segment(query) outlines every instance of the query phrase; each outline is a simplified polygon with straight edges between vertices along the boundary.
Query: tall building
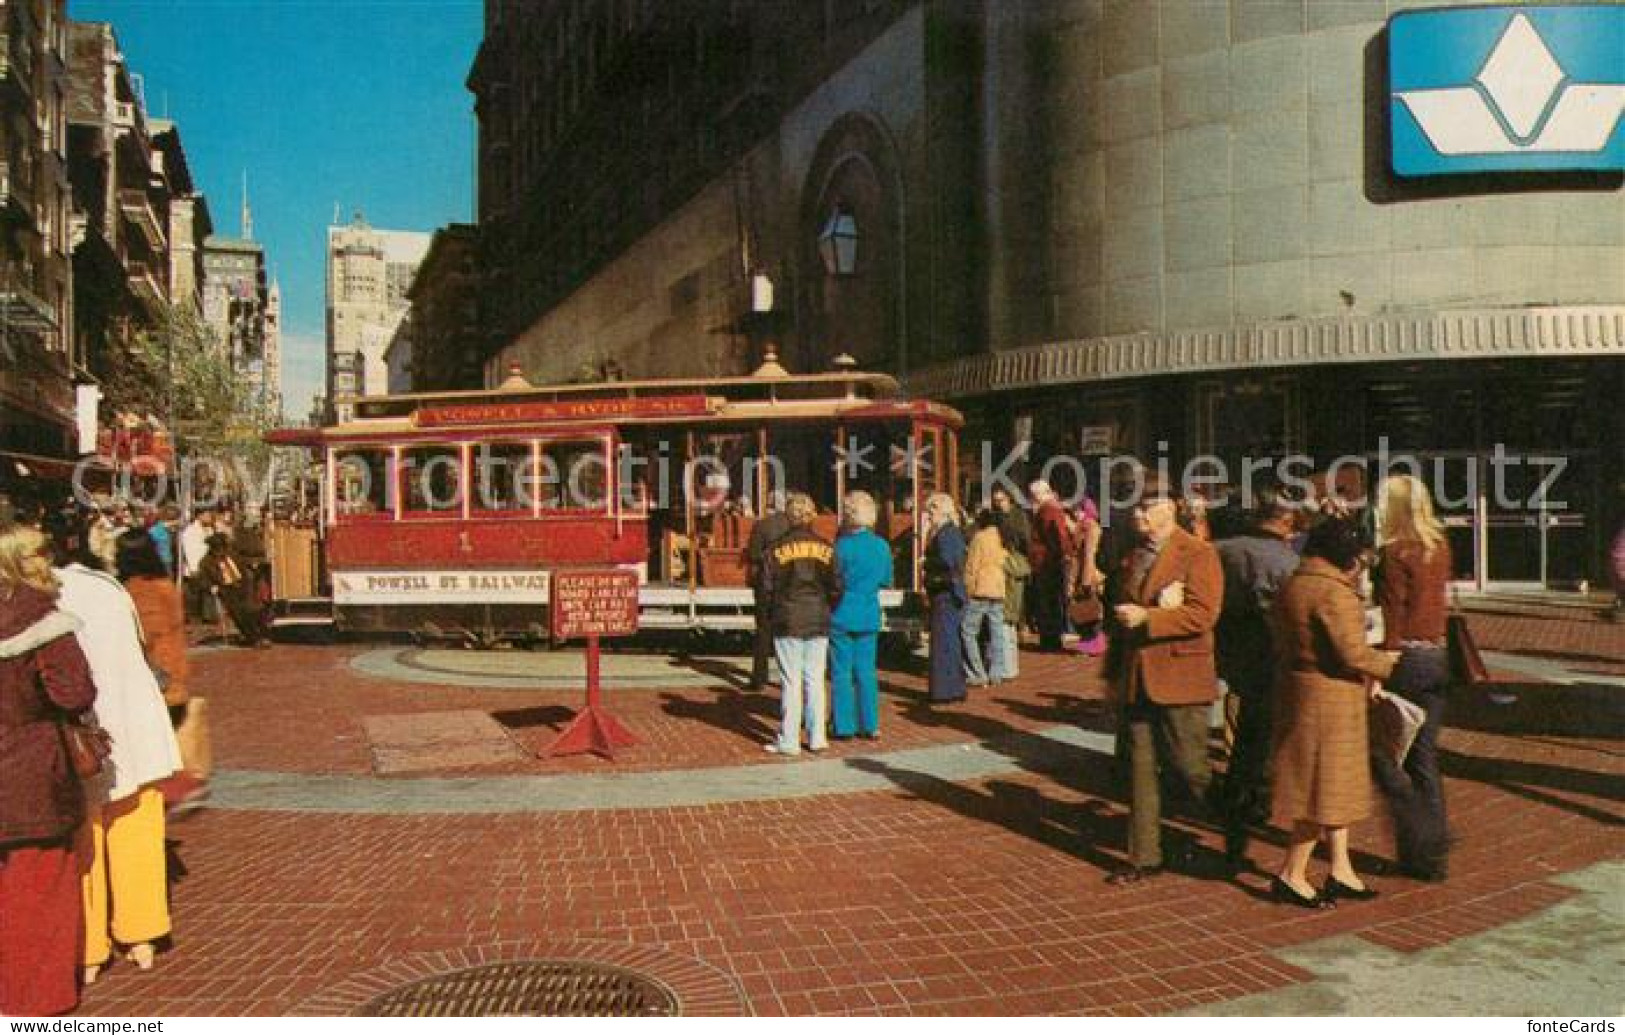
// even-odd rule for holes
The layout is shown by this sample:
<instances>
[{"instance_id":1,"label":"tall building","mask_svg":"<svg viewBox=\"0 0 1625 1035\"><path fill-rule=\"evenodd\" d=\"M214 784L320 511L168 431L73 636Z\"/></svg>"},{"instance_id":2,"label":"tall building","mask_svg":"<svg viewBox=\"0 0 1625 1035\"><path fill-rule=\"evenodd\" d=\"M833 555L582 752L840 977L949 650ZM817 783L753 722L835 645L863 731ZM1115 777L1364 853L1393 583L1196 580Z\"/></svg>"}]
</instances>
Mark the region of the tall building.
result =
<instances>
[{"instance_id":1,"label":"tall building","mask_svg":"<svg viewBox=\"0 0 1625 1035\"><path fill-rule=\"evenodd\" d=\"M242 238L214 235L205 242L204 321L211 330L216 343L229 356L233 366L250 384L253 396L265 406L272 401L266 397L266 356L268 288L264 249L258 242Z\"/></svg>"},{"instance_id":2,"label":"tall building","mask_svg":"<svg viewBox=\"0 0 1625 1035\"><path fill-rule=\"evenodd\" d=\"M204 321L248 387L250 396L261 413L272 416L280 413L280 290L268 283L265 249L253 239L253 220L245 173L240 219L241 237L211 236L204 245Z\"/></svg>"},{"instance_id":3,"label":"tall building","mask_svg":"<svg viewBox=\"0 0 1625 1035\"><path fill-rule=\"evenodd\" d=\"M469 76L479 120L479 224L488 382L515 359L533 380L563 380L583 365L613 360L631 376L738 374L754 369L760 344L742 335L754 273L773 278L784 355L793 373L825 368L843 352L967 413L963 457L1032 444L1024 475L1059 457L1120 453L1149 464L1218 458L1235 484L1241 460L1300 455L1316 467L1403 450L1424 461L1451 531L1458 579L1477 584L1571 585L1603 575L1605 542L1625 516L1625 149L1624 4L1445 5L1424 13L1408 2L1117 0L698 4L486 2L486 35ZM1525 465L1502 492L1496 458L1507 452L1562 461L1552 482Z\"/></svg>"},{"instance_id":4,"label":"tall building","mask_svg":"<svg viewBox=\"0 0 1625 1035\"><path fill-rule=\"evenodd\" d=\"M266 411L271 417L280 417L282 410L282 301L279 281L273 278L268 289L264 320L263 353L263 380Z\"/></svg>"},{"instance_id":5,"label":"tall building","mask_svg":"<svg viewBox=\"0 0 1625 1035\"><path fill-rule=\"evenodd\" d=\"M359 211L350 225L329 227L327 255L327 393L331 419L346 421L351 413L350 398L371 394L385 394L389 389L389 371L386 355L409 308L408 289L430 245L430 233L384 230L369 226Z\"/></svg>"},{"instance_id":6,"label":"tall building","mask_svg":"<svg viewBox=\"0 0 1625 1035\"><path fill-rule=\"evenodd\" d=\"M410 389L420 391L479 388L483 379L483 361L479 309L479 281L476 259L477 240L474 226L454 223L438 230L409 290L411 305L411 353L404 362L408 369Z\"/></svg>"},{"instance_id":7,"label":"tall building","mask_svg":"<svg viewBox=\"0 0 1625 1035\"><path fill-rule=\"evenodd\" d=\"M148 117L136 75L129 70L112 25L72 22L68 31L71 44L66 169L73 196L74 335L83 369L105 398L103 423L161 415L141 412L154 403L127 380L133 346L141 335L162 326L172 311L197 315L202 307L203 245L212 229L209 209L193 178L179 129L172 121Z\"/></svg>"},{"instance_id":8,"label":"tall building","mask_svg":"<svg viewBox=\"0 0 1625 1035\"><path fill-rule=\"evenodd\" d=\"M66 171L67 21L62 0L10 0L0 4L0 41L4 46L0 69L0 483L9 493L16 482L40 478L45 464L75 457L75 402L69 216L71 204Z\"/></svg>"},{"instance_id":9,"label":"tall building","mask_svg":"<svg viewBox=\"0 0 1625 1035\"><path fill-rule=\"evenodd\" d=\"M155 153L154 164L162 163L169 185L167 201L167 231L169 266L167 273L167 296L173 305L201 315L204 274L203 263L203 243L212 231L212 223L205 198L194 182L178 127L172 120L149 118L148 123Z\"/></svg>"}]
</instances>

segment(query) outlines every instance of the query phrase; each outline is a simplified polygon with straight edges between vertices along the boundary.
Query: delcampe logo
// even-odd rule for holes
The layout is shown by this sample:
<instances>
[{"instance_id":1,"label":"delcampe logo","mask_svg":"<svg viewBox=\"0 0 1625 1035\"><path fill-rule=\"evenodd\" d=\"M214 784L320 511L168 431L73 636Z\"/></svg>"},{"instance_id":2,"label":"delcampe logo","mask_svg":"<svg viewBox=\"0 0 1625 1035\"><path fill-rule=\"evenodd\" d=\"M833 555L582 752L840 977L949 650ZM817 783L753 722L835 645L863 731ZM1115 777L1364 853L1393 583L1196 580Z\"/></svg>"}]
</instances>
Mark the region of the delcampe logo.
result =
<instances>
[{"instance_id":1,"label":"delcampe logo","mask_svg":"<svg viewBox=\"0 0 1625 1035\"><path fill-rule=\"evenodd\" d=\"M1625 4L1523 7L1482 7L1414 11L1395 16L1388 26L1393 166L1396 173L1409 176L1503 170L1625 170Z\"/></svg>"}]
</instances>

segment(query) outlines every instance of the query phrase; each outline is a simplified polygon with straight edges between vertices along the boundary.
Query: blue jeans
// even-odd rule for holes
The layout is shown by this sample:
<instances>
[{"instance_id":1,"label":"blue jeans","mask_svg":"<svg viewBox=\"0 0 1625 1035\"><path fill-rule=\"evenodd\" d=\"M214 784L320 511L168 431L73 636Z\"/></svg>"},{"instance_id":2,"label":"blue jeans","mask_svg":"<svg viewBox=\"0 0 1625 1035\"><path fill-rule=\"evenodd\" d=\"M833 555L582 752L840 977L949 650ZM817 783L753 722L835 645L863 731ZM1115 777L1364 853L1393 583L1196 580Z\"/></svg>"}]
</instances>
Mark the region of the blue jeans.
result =
<instances>
[{"instance_id":1,"label":"blue jeans","mask_svg":"<svg viewBox=\"0 0 1625 1035\"><path fill-rule=\"evenodd\" d=\"M834 731L837 736L872 735L878 732L877 632L845 632L833 631L830 640L830 659L831 691Z\"/></svg>"},{"instance_id":2,"label":"blue jeans","mask_svg":"<svg viewBox=\"0 0 1625 1035\"><path fill-rule=\"evenodd\" d=\"M1439 736L1442 728L1450 677L1447 651L1441 648L1405 648L1387 683L1387 689L1424 708L1427 717L1401 769L1380 753L1373 754L1372 773L1393 814L1399 862L1416 868L1443 874L1449 849L1449 837L1439 760Z\"/></svg>"},{"instance_id":3,"label":"blue jeans","mask_svg":"<svg viewBox=\"0 0 1625 1035\"><path fill-rule=\"evenodd\" d=\"M820 750L827 746L826 727L826 687L825 680L828 639L824 637L809 638L779 637L775 640L775 651L781 675L781 729L777 744L781 754L794 755L800 753L803 725L809 749Z\"/></svg>"},{"instance_id":4,"label":"blue jeans","mask_svg":"<svg viewBox=\"0 0 1625 1035\"><path fill-rule=\"evenodd\" d=\"M967 601L961 622L961 635L964 651L964 664L968 682L972 684L986 684L989 680L989 672L1002 673L1006 666L1002 599L971 598ZM990 662L984 666L980 638L983 625L988 627L990 643Z\"/></svg>"},{"instance_id":5,"label":"blue jeans","mask_svg":"<svg viewBox=\"0 0 1625 1035\"><path fill-rule=\"evenodd\" d=\"M991 673L994 680L1012 680L1019 677L1019 631L1017 625L1005 620L1000 627L1003 640L1003 669L995 667Z\"/></svg>"}]
</instances>

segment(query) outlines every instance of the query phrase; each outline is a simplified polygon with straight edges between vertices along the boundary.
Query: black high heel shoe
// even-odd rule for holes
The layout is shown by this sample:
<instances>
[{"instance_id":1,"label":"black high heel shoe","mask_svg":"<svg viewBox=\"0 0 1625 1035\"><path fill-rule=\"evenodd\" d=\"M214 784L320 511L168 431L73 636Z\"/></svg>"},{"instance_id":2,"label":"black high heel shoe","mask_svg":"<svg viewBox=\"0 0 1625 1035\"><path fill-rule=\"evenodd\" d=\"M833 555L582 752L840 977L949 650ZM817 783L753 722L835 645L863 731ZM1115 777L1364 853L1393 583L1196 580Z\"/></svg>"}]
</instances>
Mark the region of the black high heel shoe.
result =
<instances>
[{"instance_id":1,"label":"black high heel shoe","mask_svg":"<svg viewBox=\"0 0 1625 1035\"><path fill-rule=\"evenodd\" d=\"M1352 901L1368 901L1378 897L1379 891L1369 888L1355 889L1343 883L1333 876L1328 876L1320 894L1321 898L1328 902L1334 902L1339 899L1346 899Z\"/></svg>"},{"instance_id":2,"label":"black high heel shoe","mask_svg":"<svg viewBox=\"0 0 1625 1035\"><path fill-rule=\"evenodd\" d=\"M1280 877L1276 876L1272 880L1270 888L1272 899L1279 903L1292 905L1311 910L1322 910L1335 908L1335 903L1320 894L1306 896L1300 893Z\"/></svg>"}]
</instances>

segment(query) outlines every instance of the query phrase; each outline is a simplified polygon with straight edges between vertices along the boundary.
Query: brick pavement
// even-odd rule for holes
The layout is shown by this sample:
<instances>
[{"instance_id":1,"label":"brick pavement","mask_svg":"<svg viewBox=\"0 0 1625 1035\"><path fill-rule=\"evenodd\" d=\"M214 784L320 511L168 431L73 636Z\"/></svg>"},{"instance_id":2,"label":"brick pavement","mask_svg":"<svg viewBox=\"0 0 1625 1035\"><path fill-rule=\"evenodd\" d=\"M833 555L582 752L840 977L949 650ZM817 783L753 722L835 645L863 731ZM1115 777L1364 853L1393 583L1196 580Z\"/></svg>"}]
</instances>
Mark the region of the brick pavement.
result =
<instances>
[{"instance_id":1,"label":"brick pavement","mask_svg":"<svg viewBox=\"0 0 1625 1035\"><path fill-rule=\"evenodd\" d=\"M1024 680L946 712L925 706L917 674L889 676L881 749L843 748L852 767L888 781L891 788L777 800L509 815L409 815L207 810L171 831L184 873L175 889L176 943L151 974L117 966L86 994L86 1014L283 1013L315 1008L395 962L484 958L514 944L579 942L630 947L731 981L742 1009L758 1013L1164 1013L1196 1009L1310 980L1282 951L1350 934L1405 954L1445 945L1559 904L1575 893L1552 877L1624 855L1625 773L1613 695L1593 687L1526 686L1511 709L1461 699L1444 738L1453 824L1461 837L1447 885L1377 876L1382 898L1316 915L1269 904L1262 875L1220 880L1214 832L1187 828L1202 853L1193 872L1126 889L1100 880L1120 853L1126 822L1108 757L1063 743L1043 765L1028 764L1018 746L1061 722L1102 729L1106 718L1089 662L1028 656ZM563 709L574 701L541 694L382 684L357 674L348 661L363 647L281 647L269 652L225 651L199 656L197 680L212 696L221 767L362 775L369 768L362 718L410 711ZM769 697L688 689L619 694L614 705L647 739L620 772L764 764L758 745L774 712ZM1625 631L1555 631L1474 621L1486 648L1582 649L1603 664L1625 663ZM900 749L972 742L999 745L1010 761L1006 770L958 781L900 763ZM604 771L596 758L479 768L478 775L509 776ZM1387 855L1387 833L1376 819L1357 828L1354 842L1368 865ZM1254 859L1273 866L1275 847L1255 847Z\"/></svg>"}]
</instances>

